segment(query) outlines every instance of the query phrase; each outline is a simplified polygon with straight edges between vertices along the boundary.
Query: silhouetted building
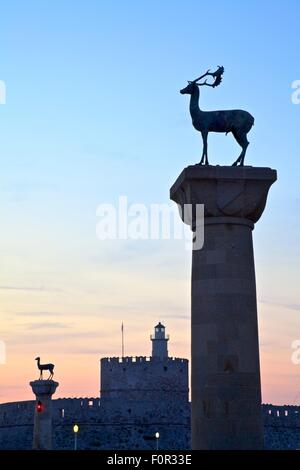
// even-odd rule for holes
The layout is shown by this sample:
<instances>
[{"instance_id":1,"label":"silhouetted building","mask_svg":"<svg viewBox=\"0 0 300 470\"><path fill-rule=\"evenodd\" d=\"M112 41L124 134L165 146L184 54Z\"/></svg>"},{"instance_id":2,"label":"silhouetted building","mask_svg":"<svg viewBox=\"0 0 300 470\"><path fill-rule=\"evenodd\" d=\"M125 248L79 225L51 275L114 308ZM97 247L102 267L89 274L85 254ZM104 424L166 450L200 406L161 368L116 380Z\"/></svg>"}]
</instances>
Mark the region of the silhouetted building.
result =
<instances>
[{"instance_id":1,"label":"silhouetted building","mask_svg":"<svg viewBox=\"0 0 300 470\"><path fill-rule=\"evenodd\" d=\"M72 427L75 422L79 425L78 449L156 449L155 433L159 432L159 449L190 449L190 404L188 400L188 359L169 357L167 345L169 338L165 332L165 326L159 322L155 327L152 337L152 356L116 357L101 358L100 398L68 398L52 400L53 414L53 448L58 449L73 449ZM0 404L0 449L30 449L32 444L34 401Z\"/></svg>"}]
</instances>

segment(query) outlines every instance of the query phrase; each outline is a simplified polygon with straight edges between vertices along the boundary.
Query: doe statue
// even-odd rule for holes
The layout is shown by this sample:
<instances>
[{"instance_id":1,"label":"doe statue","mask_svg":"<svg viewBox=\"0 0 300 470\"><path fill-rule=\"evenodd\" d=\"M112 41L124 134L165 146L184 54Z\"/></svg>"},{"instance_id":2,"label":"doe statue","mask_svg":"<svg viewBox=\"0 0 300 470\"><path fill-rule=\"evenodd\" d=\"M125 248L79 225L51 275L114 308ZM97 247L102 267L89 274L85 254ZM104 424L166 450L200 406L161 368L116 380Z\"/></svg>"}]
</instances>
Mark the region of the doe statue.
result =
<instances>
[{"instance_id":1,"label":"doe statue","mask_svg":"<svg viewBox=\"0 0 300 470\"><path fill-rule=\"evenodd\" d=\"M36 357L35 359L37 362L37 366L40 372L39 380L43 380L43 371L48 370L50 373L49 377L45 380L50 380L53 378L54 372L54 364L49 363L47 364L41 364L40 361L40 357Z\"/></svg>"},{"instance_id":2,"label":"doe statue","mask_svg":"<svg viewBox=\"0 0 300 470\"><path fill-rule=\"evenodd\" d=\"M239 165L243 166L246 150L249 144L247 139L247 135L254 123L254 119L252 115L246 111L242 110L230 110L208 111L202 111L199 107L199 87L204 86L217 87L221 82L224 71L224 67L219 67L215 72L211 73L208 71L196 79L188 82L188 86L179 91L182 94L187 94L191 95L190 100L190 112L194 128L201 132L203 141L203 152L200 164L208 165L207 142L208 132L214 132L227 133L231 132L242 149L241 153L233 165ZM208 84L206 79L204 82L199 83L204 77L212 77L214 81Z\"/></svg>"}]
</instances>

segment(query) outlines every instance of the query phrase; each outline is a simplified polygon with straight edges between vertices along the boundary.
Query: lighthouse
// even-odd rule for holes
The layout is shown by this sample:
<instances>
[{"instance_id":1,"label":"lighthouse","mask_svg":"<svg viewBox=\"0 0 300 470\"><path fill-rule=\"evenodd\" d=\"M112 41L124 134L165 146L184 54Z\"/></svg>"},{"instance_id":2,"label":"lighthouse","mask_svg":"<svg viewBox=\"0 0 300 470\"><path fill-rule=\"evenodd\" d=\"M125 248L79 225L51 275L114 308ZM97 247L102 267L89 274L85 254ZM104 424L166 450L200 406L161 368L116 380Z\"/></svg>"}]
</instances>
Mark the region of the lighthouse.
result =
<instances>
[{"instance_id":1,"label":"lighthouse","mask_svg":"<svg viewBox=\"0 0 300 470\"><path fill-rule=\"evenodd\" d=\"M164 359L168 357L168 349L167 345L168 343L169 337L170 336L165 334L165 326L160 323L162 322L160 322L155 326L154 331L154 335L151 335L150 338L152 342L152 357L161 358L159 359Z\"/></svg>"}]
</instances>

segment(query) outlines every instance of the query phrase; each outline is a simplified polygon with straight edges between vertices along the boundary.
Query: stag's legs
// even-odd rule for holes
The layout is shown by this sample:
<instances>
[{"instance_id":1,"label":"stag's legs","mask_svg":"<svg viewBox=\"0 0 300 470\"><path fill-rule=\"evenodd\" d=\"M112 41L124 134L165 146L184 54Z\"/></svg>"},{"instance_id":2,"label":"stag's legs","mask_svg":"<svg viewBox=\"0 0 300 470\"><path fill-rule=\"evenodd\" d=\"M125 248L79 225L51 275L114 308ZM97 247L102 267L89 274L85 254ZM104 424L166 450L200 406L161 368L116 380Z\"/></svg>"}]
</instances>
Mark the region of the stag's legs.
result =
<instances>
[{"instance_id":1,"label":"stag's legs","mask_svg":"<svg viewBox=\"0 0 300 470\"><path fill-rule=\"evenodd\" d=\"M205 156L204 151L204 147L203 150L202 156L200 161L200 165L203 165L204 163Z\"/></svg>"},{"instance_id":2,"label":"stag's legs","mask_svg":"<svg viewBox=\"0 0 300 470\"><path fill-rule=\"evenodd\" d=\"M208 163L207 148L207 141L208 133L206 132L202 132L203 146L203 150L202 157L200 163L200 165L204 164L206 165L210 164Z\"/></svg>"},{"instance_id":3,"label":"stag's legs","mask_svg":"<svg viewBox=\"0 0 300 470\"><path fill-rule=\"evenodd\" d=\"M248 140L247 139L247 134L245 133L239 133L235 131L232 131L233 134L236 140L242 148L242 151L238 158L233 164L233 166L236 166L239 162L241 167L242 166L244 165L244 160L247 148L249 144Z\"/></svg>"}]
</instances>

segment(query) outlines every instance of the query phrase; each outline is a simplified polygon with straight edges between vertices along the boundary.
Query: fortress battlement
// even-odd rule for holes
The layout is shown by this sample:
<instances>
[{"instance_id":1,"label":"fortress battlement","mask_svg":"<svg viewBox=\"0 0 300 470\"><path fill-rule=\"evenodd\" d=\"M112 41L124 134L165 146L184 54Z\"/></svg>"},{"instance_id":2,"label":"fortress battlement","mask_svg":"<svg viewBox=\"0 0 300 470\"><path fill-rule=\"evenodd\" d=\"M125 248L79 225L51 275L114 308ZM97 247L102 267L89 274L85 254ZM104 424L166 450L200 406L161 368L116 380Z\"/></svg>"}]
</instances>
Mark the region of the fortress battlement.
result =
<instances>
[{"instance_id":1,"label":"fortress battlement","mask_svg":"<svg viewBox=\"0 0 300 470\"><path fill-rule=\"evenodd\" d=\"M136 364L152 362L163 362L184 363L188 363L188 360L183 358L171 357L167 357L163 358L150 356L126 356L122 357L107 357L101 358L101 364L108 363L112 365L121 363L119 364L129 363Z\"/></svg>"}]
</instances>

